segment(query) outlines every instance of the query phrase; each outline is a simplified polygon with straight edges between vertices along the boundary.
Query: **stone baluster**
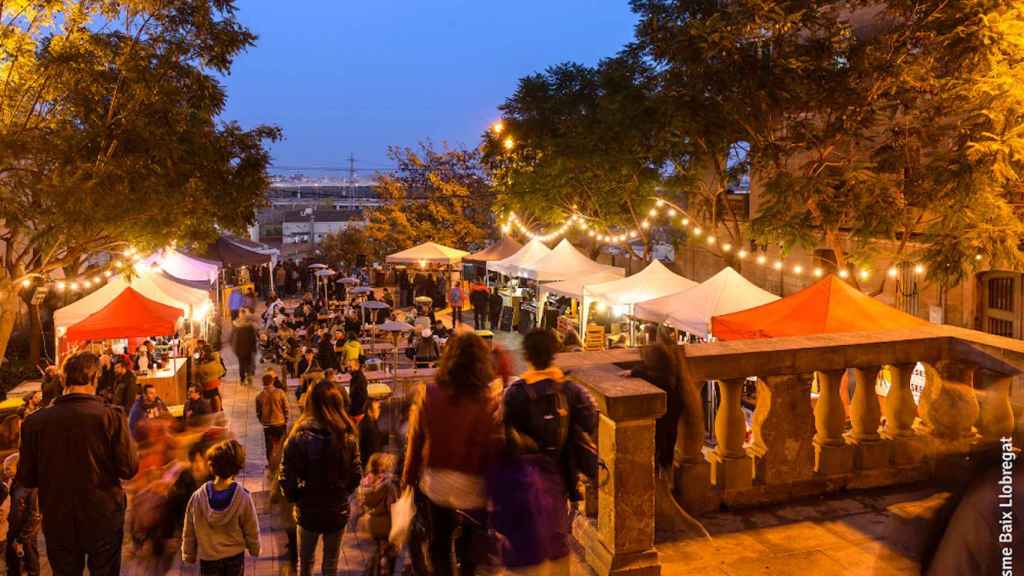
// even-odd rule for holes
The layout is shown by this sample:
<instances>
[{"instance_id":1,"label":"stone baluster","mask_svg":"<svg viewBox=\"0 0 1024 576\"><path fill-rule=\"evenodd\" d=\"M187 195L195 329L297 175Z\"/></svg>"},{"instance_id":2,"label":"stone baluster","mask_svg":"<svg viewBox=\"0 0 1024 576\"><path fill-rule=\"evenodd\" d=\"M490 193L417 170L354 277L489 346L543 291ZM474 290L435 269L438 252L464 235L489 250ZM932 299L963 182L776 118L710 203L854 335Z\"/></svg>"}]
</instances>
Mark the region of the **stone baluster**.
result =
<instances>
[{"instance_id":1,"label":"stone baluster","mask_svg":"<svg viewBox=\"0 0 1024 576\"><path fill-rule=\"evenodd\" d=\"M845 412L840 396L840 387L845 370L815 372L819 388L819 394L814 410L816 433L814 438L815 454L814 470L819 474L829 476L848 473L853 469L853 449L846 442L843 436L845 425Z\"/></svg>"},{"instance_id":2,"label":"stone baluster","mask_svg":"<svg viewBox=\"0 0 1024 576\"><path fill-rule=\"evenodd\" d=\"M848 442L854 446L854 466L858 469L871 469L885 467L889 462L889 443L882 440L879 431L881 415L876 388L877 379L880 367L854 368L853 373L856 385L850 408L851 424L852 429L847 438Z\"/></svg>"},{"instance_id":3,"label":"stone baluster","mask_svg":"<svg viewBox=\"0 0 1024 576\"><path fill-rule=\"evenodd\" d=\"M678 462L673 480L679 505L690 514L697 515L716 509L720 506L720 491L712 490L711 463L704 457L703 450L705 442L704 408L699 389L706 383L693 378L683 347L678 347L680 366L680 391L682 403L682 417L678 423L678 437L675 453Z\"/></svg>"},{"instance_id":4,"label":"stone baluster","mask_svg":"<svg viewBox=\"0 0 1024 576\"><path fill-rule=\"evenodd\" d=\"M741 406L742 388L745 382L745 378L723 379L718 382L720 403L715 420L715 429L717 445L711 456L711 470L712 482L721 489L733 489L750 487L752 483L752 466L751 461L744 448L746 433L746 423Z\"/></svg>"},{"instance_id":5,"label":"stone baluster","mask_svg":"<svg viewBox=\"0 0 1024 576\"><path fill-rule=\"evenodd\" d=\"M756 481L767 484L780 484L808 479L814 476L814 447L813 443L814 423L810 402L811 374L771 376L757 380L757 402L753 422L753 440L750 451L754 459L754 476Z\"/></svg>"},{"instance_id":6,"label":"stone baluster","mask_svg":"<svg viewBox=\"0 0 1024 576\"><path fill-rule=\"evenodd\" d=\"M917 415L917 407L911 389L911 381L916 364L899 364L886 367L891 378L889 392L886 397L884 413L886 420L882 436L890 441L892 463L898 466L914 465L920 461L924 453L924 447L913 428Z\"/></svg>"},{"instance_id":7,"label":"stone baluster","mask_svg":"<svg viewBox=\"0 0 1024 576\"><path fill-rule=\"evenodd\" d=\"M935 438L941 440L936 446L939 452L962 451L968 449L976 437L971 426L977 421L980 410L974 387L975 366L960 362L943 360L934 364L919 406L925 429Z\"/></svg>"},{"instance_id":8,"label":"stone baluster","mask_svg":"<svg viewBox=\"0 0 1024 576\"><path fill-rule=\"evenodd\" d=\"M979 402L980 412L977 424L978 429L984 443L999 443L1004 438L1012 436L1014 431L1014 416L1009 395L1010 388L1013 377L985 372L981 376L985 385L983 389L977 391Z\"/></svg>"}]
</instances>

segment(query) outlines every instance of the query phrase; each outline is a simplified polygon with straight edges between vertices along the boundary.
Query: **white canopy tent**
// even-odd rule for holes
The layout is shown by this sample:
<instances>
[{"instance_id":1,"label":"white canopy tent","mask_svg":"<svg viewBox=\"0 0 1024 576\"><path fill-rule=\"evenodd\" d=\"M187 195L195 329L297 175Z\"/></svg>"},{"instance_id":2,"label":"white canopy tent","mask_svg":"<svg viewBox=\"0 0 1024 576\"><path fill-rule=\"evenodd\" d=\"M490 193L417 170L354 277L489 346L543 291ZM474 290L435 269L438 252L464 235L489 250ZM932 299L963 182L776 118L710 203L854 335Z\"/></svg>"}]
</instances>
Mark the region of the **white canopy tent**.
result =
<instances>
[{"instance_id":1,"label":"white canopy tent","mask_svg":"<svg viewBox=\"0 0 1024 576\"><path fill-rule=\"evenodd\" d=\"M759 306L780 299L776 295L764 290L752 283L731 267L727 267L704 282L686 291L634 305L633 315L641 320L663 323L673 328L704 337L708 336L712 316L727 314Z\"/></svg>"},{"instance_id":2,"label":"white canopy tent","mask_svg":"<svg viewBox=\"0 0 1024 576\"><path fill-rule=\"evenodd\" d=\"M624 277L624 270L619 268L615 268L610 270L596 272L585 276L577 277L555 282L548 283L541 285L540 290L543 294L549 293L578 299L582 299L585 286L600 284L620 279Z\"/></svg>"},{"instance_id":3,"label":"white canopy tent","mask_svg":"<svg viewBox=\"0 0 1024 576\"><path fill-rule=\"evenodd\" d=\"M76 324L104 307L112 301L125 289L129 286L147 298L166 305L178 308L195 320L200 319L209 309L212 304L208 295L199 290L179 284L154 272L148 272L133 278L130 283L122 277L118 276L110 279L105 285L77 301L54 312L54 325L59 335L69 326Z\"/></svg>"},{"instance_id":4,"label":"white canopy tent","mask_svg":"<svg viewBox=\"0 0 1024 576\"><path fill-rule=\"evenodd\" d=\"M599 264L578 251L567 239L562 239L560 243L550 252L533 262L516 266L516 275L542 282L549 282L562 280L604 272L619 271L618 278L624 275L624 269Z\"/></svg>"},{"instance_id":5,"label":"white canopy tent","mask_svg":"<svg viewBox=\"0 0 1024 576\"><path fill-rule=\"evenodd\" d=\"M533 263L550 253L551 251L544 243L537 239L533 239L514 254L502 260L487 262L487 270L498 272L507 276L513 276L517 274L519 268Z\"/></svg>"},{"instance_id":6,"label":"white canopy tent","mask_svg":"<svg viewBox=\"0 0 1024 576\"><path fill-rule=\"evenodd\" d=\"M416 246L399 252L386 257L386 263L399 264L435 264L452 265L459 264L464 256L468 256L468 252L444 246L433 242L426 242Z\"/></svg>"},{"instance_id":7,"label":"white canopy tent","mask_svg":"<svg viewBox=\"0 0 1024 576\"><path fill-rule=\"evenodd\" d=\"M213 284L217 279L221 266L215 262L187 255L172 249L166 249L161 252L155 253L142 261L149 266L156 264L169 275L184 280L195 282L203 281Z\"/></svg>"},{"instance_id":8,"label":"white canopy tent","mask_svg":"<svg viewBox=\"0 0 1024 576\"><path fill-rule=\"evenodd\" d=\"M678 293L696 286L696 282L674 273L656 259L638 273L621 279L599 284L585 286L582 302L581 325L580 323L581 337L585 334L589 313L590 303L599 302L621 310L621 314L631 315L636 304Z\"/></svg>"}]
</instances>

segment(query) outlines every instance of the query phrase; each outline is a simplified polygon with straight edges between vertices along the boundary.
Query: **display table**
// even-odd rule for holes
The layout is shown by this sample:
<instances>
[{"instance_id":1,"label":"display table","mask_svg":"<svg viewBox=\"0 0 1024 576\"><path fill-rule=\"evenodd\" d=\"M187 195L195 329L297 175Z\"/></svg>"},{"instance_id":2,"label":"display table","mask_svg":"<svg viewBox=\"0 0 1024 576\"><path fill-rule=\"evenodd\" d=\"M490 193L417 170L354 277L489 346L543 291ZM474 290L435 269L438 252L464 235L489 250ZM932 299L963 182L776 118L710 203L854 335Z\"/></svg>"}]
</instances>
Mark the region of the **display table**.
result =
<instances>
[{"instance_id":1,"label":"display table","mask_svg":"<svg viewBox=\"0 0 1024 576\"><path fill-rule=\"evenodd\" d=\"M187 398L187 358L172 358L161 370L151 371L145 375L139 375L137 380L140 387L148 384L155 386L159 397L168 405L182 404Z\"/></svg>"}]
</instances>

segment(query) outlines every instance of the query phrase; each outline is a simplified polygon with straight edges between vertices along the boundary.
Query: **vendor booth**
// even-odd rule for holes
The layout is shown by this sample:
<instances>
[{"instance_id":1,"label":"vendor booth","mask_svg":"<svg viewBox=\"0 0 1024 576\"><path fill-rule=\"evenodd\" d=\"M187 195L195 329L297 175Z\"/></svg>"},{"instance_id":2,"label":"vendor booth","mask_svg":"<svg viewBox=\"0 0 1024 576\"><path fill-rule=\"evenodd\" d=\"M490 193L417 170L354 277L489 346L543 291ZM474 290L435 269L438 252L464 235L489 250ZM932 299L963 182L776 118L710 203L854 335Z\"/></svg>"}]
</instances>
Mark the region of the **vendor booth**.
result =
<instances>
[{"instance_id":1,"label":"vendor booth","mask_svg":"<svg viewBox=\"0 0 1024 576\"><path fill-rule=\"evenodd\" d=\"M470 278L477 279L485 277L487 272L487 263L504 259L518 252L523 247L520 243L508 236L503 236L499 241L489 246L485 249L467 256L462 259L465 277Z\"/></svg>"},{"instance_id":2,"label":"vendor booth","mask_svg":"<svg viewBox=\"0 0 1024 576\"><path fill-rule=\"evenodd\" d=\"M597 273L618 271L624 276L624 269L600 264L590 259L574 247L567 239L563 239L553 250L534 261L517 265L515 269L516 275L538 282L552 282L582 276L592 275Z\"/></svg>"},{"instance_id":3,"label":"vendor booth","mask_svg":"<svg viewBox=\"0 0 1024 576\"><path fill-rule=\"evenodd\" d=\"M243 294L254 296L257 292L256 284L258 280L247 270L263 266L267 266L266 275L267 282L264 286L272 292L274 288L273 283L274 270L279 254L278 250L263 244L244 239L230 234L223 234L206 248L204 258L222 263L219 297L222 315L226 319L230 318L233 309L231 304L241 302Z\"/></svg>"},{"instance_id":4,"label":"vendor booth","mask_svg":"<svg viewBox=\"0 0 1024 576\"><path fill-rule=\"evenodd\" d=\"M470 255L466 251L455 249L432 242L426 242L416 246L387 256L385 261L389 264L411 264L424 266L429 265L455 266L459 264L465 256Z\"/></svg>"},{"instance_id":5,"label":"vendor booth","mask_svg":"<svg viewBox=\"0 0 1024 576\"><path fill-rule=\"evenodd\" d=\"M635 305L633 314L637 319L658 323L663 323L672 328L703 338L709 336L712 317L748 309L779 300L779 297L757 286L729 266L707 280L694 287L679 293L640 303Z\"/></svg>"},{"instance_id":6,"label":"vendor booth","mask_svg":"<svg viewBox=\"0 0 1024 576\"><path fill-rule=\"evenodd\" d=\"M221 266L219 262L208 260L185 254L172 249L166 249L152 255L143 261L148 266L157 265L168 277L193 285L204 282L207 289L214 284L217 280Z\"/></svg>"},{"instance_id":7,"label":"vendor booth","mask_svg":"<svg viewBox=\"0 0 1024 576\"><path fill-rule=\"evenodd\" d=\"M519 267L532 264L552 251L539 239L533 239L514 254L506 258L499 260L487 262L486 266L487 270L497 272L507 276L515 276Z\"/></svg>"},{"instance_id":8,"label":"vendor booth","mask_svg":"<svg viewBox=\"0 0 1024 576\"><path fill-rule=\"evenodd\" d=\"M581 337L586 341L586 334L590 313L589 308L591 304L595 304L600 308L611 310L613 317L631 316L635 305L673 294L679 293L696 286L696 282L674 273L658 260L654 260L641 271L634 275L604 283L584 286L581 319ZM633 325L630 321L629 326L631 333ZM629 339L635 344L635 336Z\"/></svg>"},{"instance_id":9,"label":"vendor booth","mask_svg":"<svg viewBox=\"0 0 1024 576\"><path fill-rule=\"evenodd\" d=\"M127 285L120 293L104 306L95 312L67 327L63 338L69 342L74 342L170 336L175 334L184 316L184 312L181 308L164 304L146 297ZM138 380L140 385L152 384L156 387L158 395L168 404L180 404L185 400L188 372L186 358L170 358L162 366L140 374Z\"/></svg>"}]
</instances>

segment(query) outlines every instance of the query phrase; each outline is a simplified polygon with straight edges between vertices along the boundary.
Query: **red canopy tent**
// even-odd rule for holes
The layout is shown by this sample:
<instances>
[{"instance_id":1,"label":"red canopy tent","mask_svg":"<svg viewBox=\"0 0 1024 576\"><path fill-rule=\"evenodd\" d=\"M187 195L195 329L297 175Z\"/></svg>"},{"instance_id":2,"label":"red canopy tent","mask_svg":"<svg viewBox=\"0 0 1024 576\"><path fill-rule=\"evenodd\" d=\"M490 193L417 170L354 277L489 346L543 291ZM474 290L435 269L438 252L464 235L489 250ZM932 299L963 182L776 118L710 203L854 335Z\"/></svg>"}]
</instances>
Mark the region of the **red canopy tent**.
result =
<instances>
[{"instance_id":1,"label":"red canopy tent","mask_svg":"<svg viewBox=\"0 0 1024 576\"><path fill-rule=\"evenodd\" d=\"M168 306L145 297L133 289L128 287L103 308L68 328L66 338L73 341L172 335L175 331L178 319L182 317L183 311L177 307Z\"/></svg>"},{"instance_id":2,"label":"red canopy tent","mask_svg":"<svg viewBox=\"0 0 1024 576\"><path fill-rule=\"evenodd\" d=\"M830 275L808 287L785 298L754 308L712 318L712 335L721 340L732 340L810 335L815 334L910 328L923 325L928 322L889 306L863 293L834 275Z\"/></svg>"}]
</instances>

